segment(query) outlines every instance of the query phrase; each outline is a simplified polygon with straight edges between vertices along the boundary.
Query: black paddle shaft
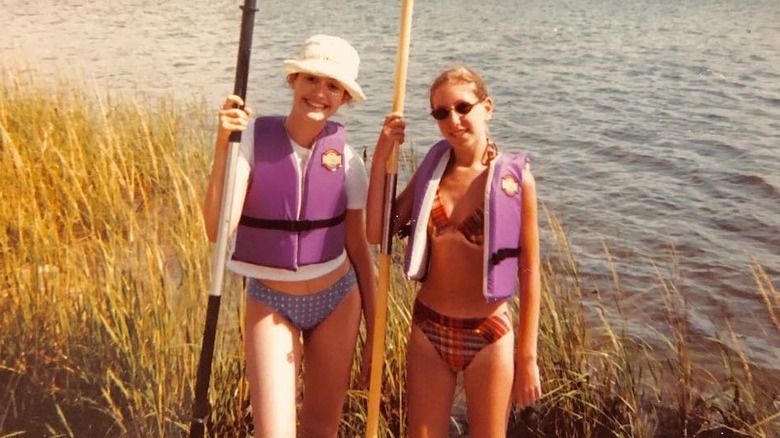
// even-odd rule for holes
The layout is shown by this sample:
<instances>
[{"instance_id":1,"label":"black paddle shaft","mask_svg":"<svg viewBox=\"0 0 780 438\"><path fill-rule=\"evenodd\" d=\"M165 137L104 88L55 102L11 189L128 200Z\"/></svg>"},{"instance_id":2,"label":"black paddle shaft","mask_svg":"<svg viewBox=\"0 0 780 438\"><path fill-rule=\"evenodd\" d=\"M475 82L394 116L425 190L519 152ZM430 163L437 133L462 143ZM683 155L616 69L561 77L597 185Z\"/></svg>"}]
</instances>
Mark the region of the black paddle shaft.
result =
<instances>
[{"instance_id":1,"label":"black paddle shaft","mask_svg":"<svg viewBox=\"0 0 780 438\"><path fill-rule=\"evenodd\" d=\"M248 81L248 74L253 37L254 23L254 17L256 10L256 0L246 0L241 10L243 10L242 16L241 31L237 61L234 91L234 94L245 100ZM241 131L233 131L228 139L232 142L240 142L241 138Z\"/></svg>"},{"instance_id":2,"label":"black paddle shaft","mask_svg":"<svg viewBox=\"0 0 780 438\"><path fill-rule=\"evenodd\" d=\"M210 295L209 297L206 320L196 380L195 397L192 408L192 417L189 436L191 438L200 438L204 437L206 424L209 414L210 406L208 398L208 393L215 341L217 324L218 320L221 296Z\"/></svg>"},{"instance_id":3,"label":"black paddle shaft","mask_svg":"<svg viewBox=\"0 0 780 438\"><path fill-rule=\"evenodd\" d=\"M195 396L192 409L192 418L189 437L194 438L200 438L204 436L210 408L208 398L208 393L218 318L221 298L220 293L209 295L206 319L195 387ZM246 96L249 66L253 36L256 0L245 0L242 8L242 19L234 89L234 94L240 96L243 101ZM241 142L241 131L234 131L229 138L229 142ZM217 269L224 269L223 265Z\"/></svg>"}]
</instances>

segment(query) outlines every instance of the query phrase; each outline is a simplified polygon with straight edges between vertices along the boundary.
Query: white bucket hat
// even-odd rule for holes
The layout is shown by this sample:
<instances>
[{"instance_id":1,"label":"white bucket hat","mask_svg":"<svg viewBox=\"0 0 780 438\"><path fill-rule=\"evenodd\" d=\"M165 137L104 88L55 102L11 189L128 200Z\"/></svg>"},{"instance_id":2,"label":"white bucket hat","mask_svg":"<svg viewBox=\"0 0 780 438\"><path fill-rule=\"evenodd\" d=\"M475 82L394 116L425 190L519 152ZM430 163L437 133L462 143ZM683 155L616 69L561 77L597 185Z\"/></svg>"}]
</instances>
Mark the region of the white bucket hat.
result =
<instances>
[{"instance_id":1,"label":"white bucket hat","mask_svg":"<svg viewBox=\"0 0 780 438\"><path fill-rule=\"evenodd\" d=\"M318 76L329 77L338 81L346 90L355 102L365 101L365 95L356 81L360 62L358 53L348 42L341 38L327 35L314 35L305 41L303 49L297 59L290 59L283 62L284 68L287 75L298 73L306 73Z\"/></svg>"}]
</instances>

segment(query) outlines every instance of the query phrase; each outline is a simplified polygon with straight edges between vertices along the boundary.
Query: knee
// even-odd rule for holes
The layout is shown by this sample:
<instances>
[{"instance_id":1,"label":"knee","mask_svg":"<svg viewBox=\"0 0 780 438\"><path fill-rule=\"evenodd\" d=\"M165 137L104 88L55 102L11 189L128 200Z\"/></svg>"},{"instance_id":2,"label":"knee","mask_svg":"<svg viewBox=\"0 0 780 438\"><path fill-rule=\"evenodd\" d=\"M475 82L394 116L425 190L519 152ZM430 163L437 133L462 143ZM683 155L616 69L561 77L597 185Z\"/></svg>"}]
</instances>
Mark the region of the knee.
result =
<instances>
[{"instance_id":1,"label":"knee","mask_svg":"<svg viewBox=\"0 0 780 438\"><path fill-rule=\"evenodd\" d=\"M343 410L343 400L339 402L333 399L322 398L312 394L308 394L309 396L304 395L303 404L299 413L298 437L313 438L332 438L337 436L340 421Z\"/></svg>"},{"instance_id":2,"label":"knee","mask_svg":"<svg viewBox=\"0 0 780 438\"><path fill-rule=\"evenodd\" d=\"M297 431L297 438L332 438L337 436L338 432L338 418L336 422L327 421L318 421L315 419L309 418L307 421L302 418Z\"/></svg>"}]
</instances>

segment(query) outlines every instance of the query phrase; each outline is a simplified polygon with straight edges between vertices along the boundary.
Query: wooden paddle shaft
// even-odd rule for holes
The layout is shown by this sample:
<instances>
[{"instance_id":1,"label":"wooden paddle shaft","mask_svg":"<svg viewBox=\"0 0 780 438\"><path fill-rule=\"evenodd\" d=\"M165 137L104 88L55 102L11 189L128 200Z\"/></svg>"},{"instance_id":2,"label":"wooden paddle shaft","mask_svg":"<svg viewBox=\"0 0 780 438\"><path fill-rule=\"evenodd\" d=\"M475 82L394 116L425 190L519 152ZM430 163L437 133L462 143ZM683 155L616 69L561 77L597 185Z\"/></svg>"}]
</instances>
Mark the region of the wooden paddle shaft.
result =
<instances>
[{"instance_id":1,"label":"wooden paddle shaft","mask_svg":"<svg viewBox=\"0 0 780 438\"><path fill-rule=\"evenodd\" d=\"M366 437L373 438L378 436L379 413L381 394L381 383L383 371L389 286L392 266L391 248L392 238L390 231L392 224L392 205L394 201L398 164L398 145L395 144L388 160L386 168L385 189L383 211L383 234L380 246L378 287L376 302L376 312L373 337L372 363L367 414ZM413 6L413 0L403 0L401 11L401 17L394 89L393 113L403 115L405 99L405 90L411 33L411 25Z\"/></svg>"}]
</instances>

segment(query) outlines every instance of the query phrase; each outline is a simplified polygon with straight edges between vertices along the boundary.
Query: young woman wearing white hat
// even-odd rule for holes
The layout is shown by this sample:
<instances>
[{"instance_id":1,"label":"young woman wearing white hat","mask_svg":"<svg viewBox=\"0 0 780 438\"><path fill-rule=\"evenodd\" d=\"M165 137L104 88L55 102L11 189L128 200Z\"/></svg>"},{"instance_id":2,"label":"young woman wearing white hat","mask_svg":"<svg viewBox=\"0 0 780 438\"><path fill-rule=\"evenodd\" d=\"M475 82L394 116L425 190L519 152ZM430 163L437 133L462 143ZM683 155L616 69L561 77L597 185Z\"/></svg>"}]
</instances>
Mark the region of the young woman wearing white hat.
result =
<instances>
[{"instance_id":1,"label":"young woman wearing white hat","mask_svg":"<svg viewBox=\"0 0 780 438\"><path fill-rule=\"evenodd\" d=\"M363 161L346 142L344 127L330 119L344 103L366 99L357 81L360 56L348 42L335 36L315 35L307 40L299 57L283 62L294 100L287 116L251 117L251 112L237 96L229 96L219 114L220 121L214 161L204 206L204 217L209 238L216 239L230 132L243 130L230 223L232 242L228 269L247 277L245 348L255 436L336 436L347 389L362 311L369 336L373 332L375 281L371 258L365 235L364 214L368 182ZM363 353L361 385L368 381L371 352L370 338ZM303 364L303 398L298 419L296 411L299 368Z\"/></svg>"}]
</instances>

